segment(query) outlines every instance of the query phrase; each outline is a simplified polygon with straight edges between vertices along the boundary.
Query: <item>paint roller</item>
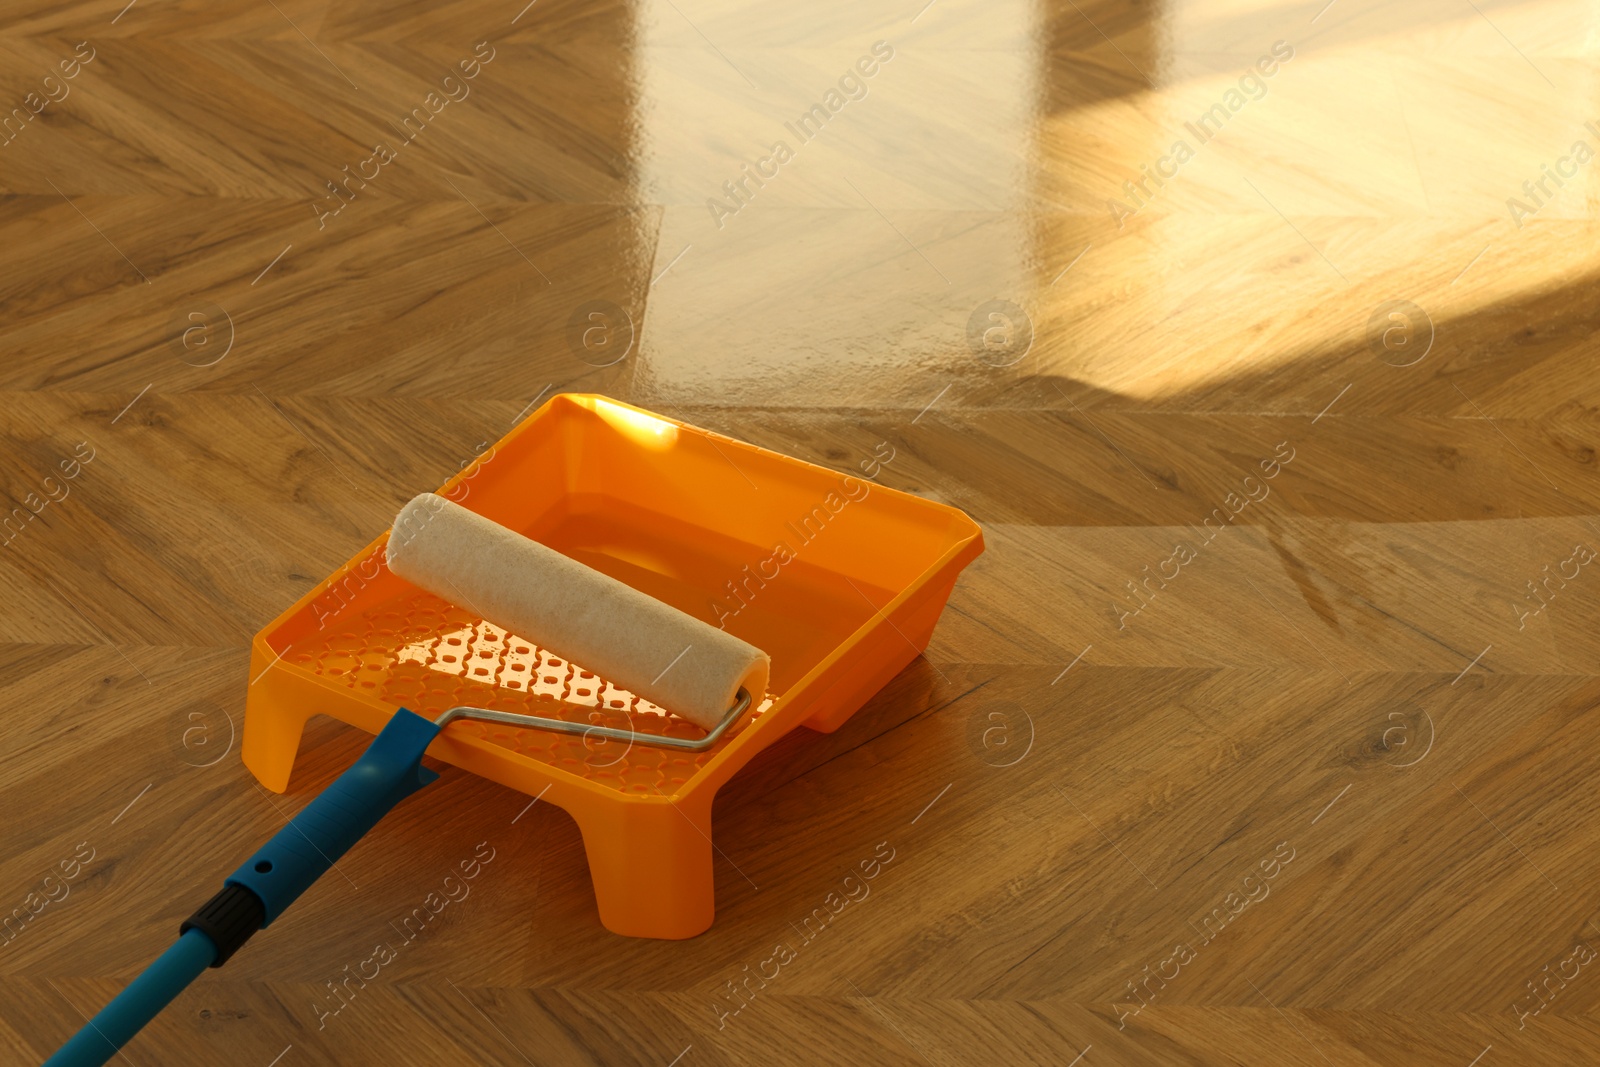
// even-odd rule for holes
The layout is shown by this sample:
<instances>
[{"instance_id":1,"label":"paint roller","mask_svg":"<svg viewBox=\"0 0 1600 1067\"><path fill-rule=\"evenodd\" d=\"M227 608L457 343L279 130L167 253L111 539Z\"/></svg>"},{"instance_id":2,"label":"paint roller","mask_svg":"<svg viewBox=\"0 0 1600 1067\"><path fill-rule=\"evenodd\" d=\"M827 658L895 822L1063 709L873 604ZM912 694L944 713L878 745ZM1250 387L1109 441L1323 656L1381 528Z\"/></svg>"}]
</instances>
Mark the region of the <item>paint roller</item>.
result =
<instances>
[{"instance_id":1,"label":"paint roller","mask_svg":"<svg viewBox=\"0 0 1600 1067\"><path fill-rule=\"evenodd\" d=\"M403 507L390 534L386 557L392 573L709 731L701 739L678 738L470 707L453 707L431 721L400 707L359 759L226 880L222 890L181 926L179 939L47 1061L44 1067L96 1067L103 1064L206 968L220 966L255 932L269 925L398 802L438 777L420 764L425 749L449 722L464 717L676 748L709 748L766 689L771 664L765 652L725 632L435 494L421 494Z\"/></svg>"},{"instance_id":2,"label":"paint roller","mask_svg":"<svg viewBox=\"0 0 1600 1067\"><path fill-rule=\"evenodd\" d=\"M386 551L392 573L562 657L708 730L725 719L740 688L757 695L764 694L770 665L766 654L740 639L433 493L416 496L399 514Z\"/></svg>"}]
</instances>

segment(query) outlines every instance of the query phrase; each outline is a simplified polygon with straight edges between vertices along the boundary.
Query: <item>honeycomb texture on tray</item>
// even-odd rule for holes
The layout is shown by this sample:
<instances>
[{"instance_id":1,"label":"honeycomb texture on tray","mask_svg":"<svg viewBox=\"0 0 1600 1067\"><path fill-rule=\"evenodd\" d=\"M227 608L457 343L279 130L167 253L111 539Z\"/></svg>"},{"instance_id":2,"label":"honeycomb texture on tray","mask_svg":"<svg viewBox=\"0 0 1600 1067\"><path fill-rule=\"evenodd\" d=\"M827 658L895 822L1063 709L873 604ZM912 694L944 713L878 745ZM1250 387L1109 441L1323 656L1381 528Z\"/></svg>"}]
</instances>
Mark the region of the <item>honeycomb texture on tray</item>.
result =
<instances>
[{"instance_id":1,"label":"honeycomb texture on tray","mask_svg":"<svg viewBox=\"0 0 1600 1067\"><path fill-rule=\"evenodd\" d=\"M688 739L704 736L702 729L542 648L430 594L419 591L380 607L334 620L334 627L302 639L283 653L284 663L432 719L454 705L466 705ZM695 752L467 720L448 729L474 734L520 755L627 794L674 795L722 748L759 718L772 701L766 696L711 749Z\"/></svg>"}]
</instances>

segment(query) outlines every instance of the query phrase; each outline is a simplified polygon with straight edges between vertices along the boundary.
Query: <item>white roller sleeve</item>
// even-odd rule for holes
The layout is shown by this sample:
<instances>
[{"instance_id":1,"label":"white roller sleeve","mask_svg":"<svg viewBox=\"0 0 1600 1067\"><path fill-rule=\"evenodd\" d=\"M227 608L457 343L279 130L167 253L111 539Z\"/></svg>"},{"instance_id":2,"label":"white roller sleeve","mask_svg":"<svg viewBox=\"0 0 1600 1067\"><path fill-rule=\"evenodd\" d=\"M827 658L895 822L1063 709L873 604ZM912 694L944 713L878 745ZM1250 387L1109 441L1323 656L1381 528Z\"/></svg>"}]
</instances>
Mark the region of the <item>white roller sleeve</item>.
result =
<instances>
[{"instance_id":1,"label":"white roller sleeve","mask_svg":"<svg viewBox=\"0 0 1600 1067\"><path fill-rule=\"evenodd\" d=\"M387 550L388 565L394 574L707 729L721 721L742 685L758 703L766 691L771 661L764 652L732 635L435 494L421 494L408 503L396 519Z\"/></svg>"}]
</instances>

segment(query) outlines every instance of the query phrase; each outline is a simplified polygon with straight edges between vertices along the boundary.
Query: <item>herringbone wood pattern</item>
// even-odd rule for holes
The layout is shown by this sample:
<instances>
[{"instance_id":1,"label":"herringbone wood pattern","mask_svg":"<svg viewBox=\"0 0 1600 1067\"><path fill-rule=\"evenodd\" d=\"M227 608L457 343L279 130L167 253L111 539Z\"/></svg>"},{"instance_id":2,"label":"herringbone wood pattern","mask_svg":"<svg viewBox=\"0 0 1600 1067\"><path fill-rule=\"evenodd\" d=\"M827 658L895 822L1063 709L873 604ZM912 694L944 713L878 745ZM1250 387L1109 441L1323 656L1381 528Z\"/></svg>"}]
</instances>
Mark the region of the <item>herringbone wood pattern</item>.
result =
<instances>
[{"instance_id":1,"label":"herringbone wood pattern","mask_svg":"<svg viewBox=\"0 0 1600 1067\"><path fill-rule=\"evenodd\" d=\"M278 923L192 989L124 1051L130 1064L1187 1064L1354 1065L1585 1064L1600 1058L1599 859L1600 624L1596 204L1596 14L1576 3L951 0L787 5L731 0L380 3L367 0L14 0L0 16L0 478L12 509L0 569L0 1059L37 1062L139 971L233 866L358 754L365 737L315 721L288 796L265 793L237 760L251 634L552 391L599 391L766 446L958 505L984 525L989 551L966 572L927 653L835 735L791 734L718 798L718 923L688 943L626 941L599 927L577 829L561 811L456 771L400 808Z\"/></svg>"}]
</instances>

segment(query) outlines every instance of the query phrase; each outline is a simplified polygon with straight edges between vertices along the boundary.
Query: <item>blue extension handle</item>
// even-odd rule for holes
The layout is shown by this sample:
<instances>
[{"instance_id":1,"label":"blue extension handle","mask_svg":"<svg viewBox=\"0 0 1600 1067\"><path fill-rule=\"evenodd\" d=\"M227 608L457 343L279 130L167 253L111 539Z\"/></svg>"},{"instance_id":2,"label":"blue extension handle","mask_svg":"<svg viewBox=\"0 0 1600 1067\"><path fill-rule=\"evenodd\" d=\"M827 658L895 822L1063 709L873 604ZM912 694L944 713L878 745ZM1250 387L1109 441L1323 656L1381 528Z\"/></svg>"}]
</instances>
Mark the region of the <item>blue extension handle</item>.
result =
<instances>
[{"instance_id":1,"label":"blue extension handle","mask_svg":"<svg viewBox=\"0 0 1600 1067\"><path fill-rule=\"evenodd\" d=\"M438 725L401 707L360 758L226 880L226 884L245 886L260 898L266 910L262 928L269 925L398 802L439 776L419 764L424 751L440 730Z\"/></svg>"},{"instance_id":2,"label":"blue extension handle","mask_svg":"<svg viewBox=\"0 0 1600 1067\"><path fill-rule=\"evenodd\" d=\"M260 899L264 929L401 800L439 776L419 764L424 751L440 730L438 726L402 707L357 761L227 879L225 885L243 887ZM218 945L204 930L192 927L46 1062L43 1067L100 1067L207 967L220 964Z\"/></svg>"},{"instance_id":3,"label":"blue extension handle","mask_svg":"<svg viewBox=\"0 0 1600 1067\"><path fill-rule=\"evenodd\" d=\"M217 947L203 932L192 929L183 935L46 1062L46 1067L81 1067L104 1064L157 1013L214 961Z\"/></svg>"}]
</instances>

